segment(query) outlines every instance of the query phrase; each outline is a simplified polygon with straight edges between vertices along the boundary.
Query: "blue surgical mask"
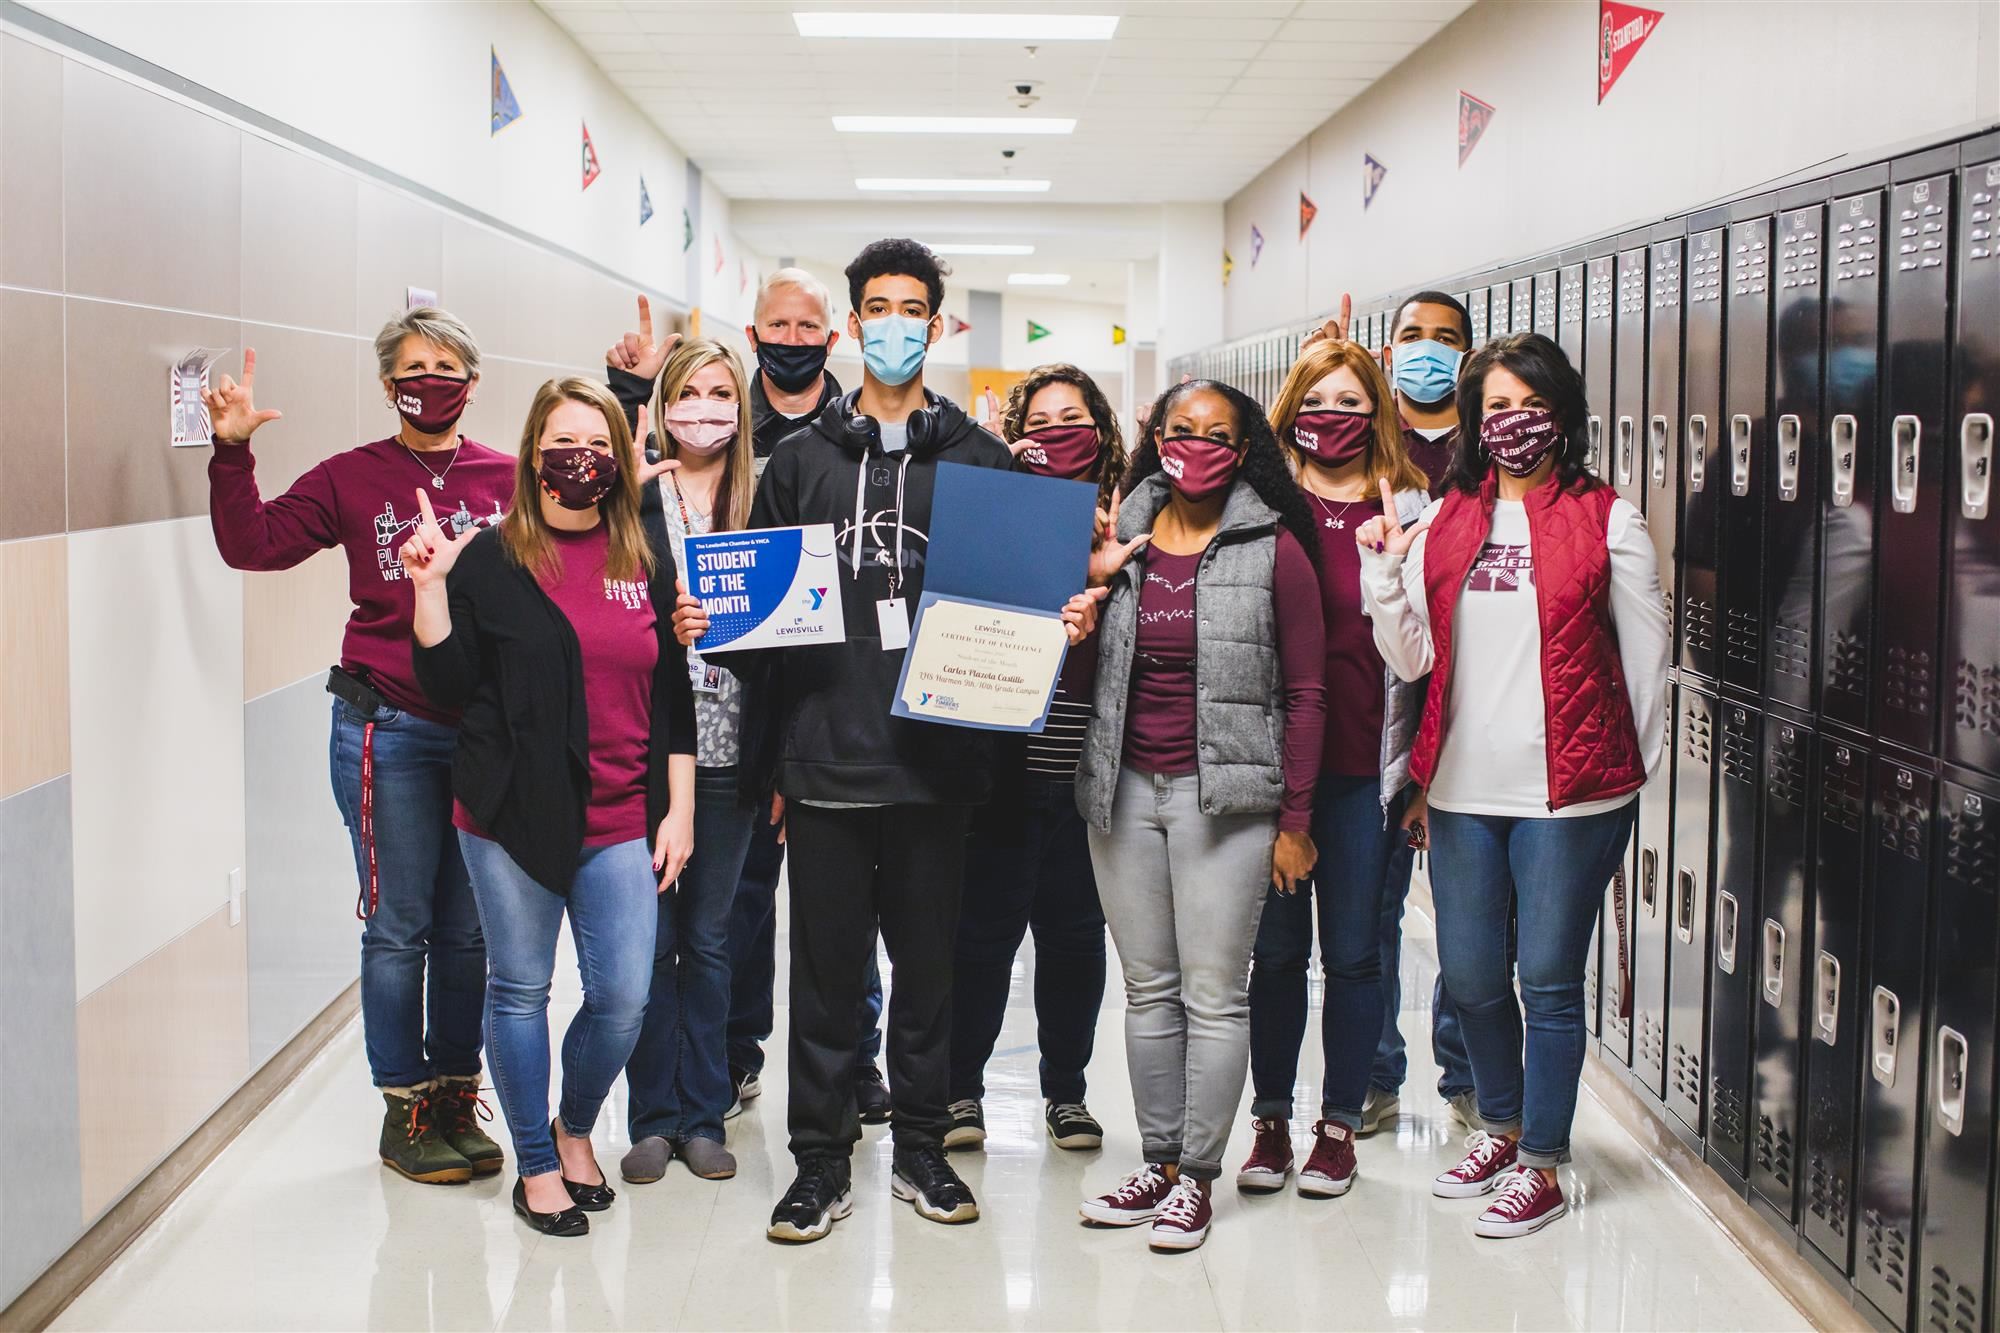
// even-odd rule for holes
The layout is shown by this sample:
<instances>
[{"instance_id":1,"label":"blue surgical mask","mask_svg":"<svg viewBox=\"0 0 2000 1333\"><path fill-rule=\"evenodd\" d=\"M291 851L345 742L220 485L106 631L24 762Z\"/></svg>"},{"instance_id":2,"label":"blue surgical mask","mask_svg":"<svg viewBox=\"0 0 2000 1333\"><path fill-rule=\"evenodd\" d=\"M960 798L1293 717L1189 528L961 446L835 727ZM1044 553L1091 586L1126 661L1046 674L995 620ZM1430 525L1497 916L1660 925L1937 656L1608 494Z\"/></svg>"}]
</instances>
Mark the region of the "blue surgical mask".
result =
<instances>
[{"instance_id":1,"label":"blue surgical mask","mask_svg":"<svg viewBox=\"0 0 2000 1333\"><path fill-rule=\"evenodd\" d=\"M928 320L891 314L861 323L863 360L869 373L885 386L900 386L913 378L921 369L928 347Z\"/></svg>"},{"instance_id":2,"label":"blue surgical mask","mask_svg":"<svg viewBox=\"0 0 2000 1333\"><path fill-rule=\"evenodd\" d=\"M1391 354L1394 388L1412 402L1431 404L1443 401L1453 392L1463 353L1434 340L1421 340L1412 342L1392 344Z\"/></svg>"}]
</instances>

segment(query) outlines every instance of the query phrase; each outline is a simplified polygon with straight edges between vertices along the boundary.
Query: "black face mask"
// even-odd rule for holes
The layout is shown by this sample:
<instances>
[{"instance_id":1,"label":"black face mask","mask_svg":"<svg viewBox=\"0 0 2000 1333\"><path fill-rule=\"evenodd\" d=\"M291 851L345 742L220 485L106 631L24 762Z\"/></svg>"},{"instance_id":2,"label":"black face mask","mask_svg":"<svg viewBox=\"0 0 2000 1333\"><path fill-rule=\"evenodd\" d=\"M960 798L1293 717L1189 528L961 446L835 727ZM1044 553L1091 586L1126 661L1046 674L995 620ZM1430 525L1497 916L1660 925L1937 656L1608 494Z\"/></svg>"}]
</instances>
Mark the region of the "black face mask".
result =
<instances>
[{"instance_id":1,"label":"black face mask","mask_svg":"<svg viewBox=\"0 0 2000 1333\"><path fill-rule=\"evenodd\" d=\"M755 350L760 368L780 391L788 394L802 392L822 374L829 350L825 344L778 344L759 339Z\"/></svg>"}]
</instances>

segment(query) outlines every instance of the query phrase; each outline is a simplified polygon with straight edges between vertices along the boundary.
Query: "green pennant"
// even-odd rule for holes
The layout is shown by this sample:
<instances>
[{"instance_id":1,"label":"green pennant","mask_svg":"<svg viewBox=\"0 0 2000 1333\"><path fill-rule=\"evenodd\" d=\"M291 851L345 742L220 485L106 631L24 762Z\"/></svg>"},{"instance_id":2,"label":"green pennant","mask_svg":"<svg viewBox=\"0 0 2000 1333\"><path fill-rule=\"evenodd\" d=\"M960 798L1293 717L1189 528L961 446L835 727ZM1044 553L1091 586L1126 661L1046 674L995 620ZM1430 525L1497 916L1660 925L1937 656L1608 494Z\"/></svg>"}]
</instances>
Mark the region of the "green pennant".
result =
<instances>
[{"instance_id":1,"label":"green pennant","mask_svg":"<svg viewBox=\"0 0 2000 1333\"><path fill-rule=\"evenodd\" d=\"M684 254L691 246L694 239L694 230L688 209L683 207L683 230L684 234L683 249Z\"/></svg>"},{"instance_id":2,"label":"green pennant","mask_svg":"<svg viewBox=\"0 0 2000 1333\"><path fill-rule=\"evenodd\" d=\"M1027 341L1031 343L1045 337L1050 336L1050 330L1031 319L1027 321Z\"/></svg>"}]
</instances>

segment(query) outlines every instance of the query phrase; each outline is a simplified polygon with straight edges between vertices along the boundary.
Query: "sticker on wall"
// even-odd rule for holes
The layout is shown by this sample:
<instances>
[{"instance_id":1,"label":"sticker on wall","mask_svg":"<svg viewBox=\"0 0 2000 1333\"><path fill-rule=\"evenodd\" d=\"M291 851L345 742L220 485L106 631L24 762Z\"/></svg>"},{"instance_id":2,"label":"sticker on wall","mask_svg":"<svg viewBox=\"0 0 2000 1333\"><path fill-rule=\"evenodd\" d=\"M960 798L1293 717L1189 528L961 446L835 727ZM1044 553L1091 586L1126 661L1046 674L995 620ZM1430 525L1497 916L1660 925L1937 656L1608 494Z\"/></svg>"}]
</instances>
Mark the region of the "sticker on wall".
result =
<instances>
[{"instance_id":1,"label":"sticker on wall","mask_svg":"<svg viewBox=\"0 0 2000 1333\"><path fill-rule=\"evenodd\" d=\"M1609 0L1600 0L1600 34L1598 103L1602 102L1657 26L1663 16L1662 12Z\"/></svg>"},{"instance_id":2,"label":"sticker on wall","mask_svg":"<svg viewBox=\"0 0 2000 1333\"><path fill-rule=\"evenodd\" d=\"M172 447L207 446L212 438L211 418L202 396L210 387L209 368L229 349L197 347L189 351L170 367L170 438Z\"/></svg>"},{"instance_id":3,"label":"sticker on wall","mask_svg":"<svg viewBox=\"0 0 2000 1333\"><path fill-rule=\"evenodd\" d=\"M1222 257L1222 283L1226 287L1233 272L1234 263L1233 258L1225 247Z\"/></svg>"},{"instance_id":4,"label":"sticker on wall","mask_svg":"<svg viewBox=\"0 0 2000 1333\"><path fill-rule=\"evenodd\" d=\"M439 307L438 294L432 290L411 286L406 288L406 310L412 310L423 307Z\"/></svg>"},{"instance_id":5,"label":"sticker on wall","mask_svg":"<svg viewBox=\"0 0 2000 1333\"><path fill-rule=\"evenodd\" d=\"M503 128L521 117L522 112L505 72L497 56L497 50L490 47L491 69L491 92L490 105L491 125L490 134L496 134Z\"/></svg>"},{"instance_id":6,"label":"sticker on wall","mask_svg":"<svg viewBox=\"0 0 2000 1333\"><path fill-rule=\"evenodd\" d=\"M1318 208L1302 190L1299 196L1299 238L1303 240L1317 215Z\"/></svg>"},{"instance_id":7,"label":"sticker on wall","mask_svg":"<svg viewBox=\"0 0 2000 1333\"><path fill-rule=\"evenodd\" d=\"M1259 228L1253 224L1250 230L1252 250L1252 268L1256 267L1261 257L1261 253L1264 246L1264 238Z\"/></svg>"},{"instance_id":8,"label":"sticker on wall","mask_svg":"<svg viewBox=\"0 0 2000 1333\"><path fill-rule=\"evenodd\" d=\"M1387 171L1386 165L1375 159L1370 154L1364 153L1364 209L1368 208L1379 189Z\"/></svg>"},{"instance_id":9,"label":"sticker on wall","mask_svg":"<svg viewBox=\"0 0 2000 1333\"><path fill-rule=\"evenodd\" d=\"M1027 341L1031 343L1051 335L1052 331L1031 319L1027 322Z\"/></svg>"},{"instance_id":10,"label":"sticker on wall","mask_svg":"<svg viewBox=\"0 0 2000 1333\"><path fill-rule=\"evenodd\" d=\"M1117 346L1124 345L1127 341L1127 330L1125 326L1114 324L1112 328L1112 345Z\"/></svg>"},{"instance_id":11,"label":"sticker on wall","mask_svg":"<svg viewBox=\"0 0 2000 1333\"><path fill-rule=\"evenodd\" d=\"M970 323L953 314L947 316L947 337L954 336L967 332L973 327Z\"/></svg>"},{"instance_id":12,"label":"sticker on wall","mask_svg":"<svg viewBox=\"0 0 2000 1333\"><path fill-rule=\"evenodd\" d=\"M601 166L586 124L582 124L581 156L582 178L581 188L586 189L601 175Z\"/></svg>"},{"instance_id":13,"label":"sticker on wall","mask_svg":"<svg viewBox=\"0 0 2000 1333\"><path fill-rule=\"evenodd\" d=\"M694 238L694 230L689 210L685 206L682 211L683 223L683 253L687 252L692 246Z\"/></svg>"},{"instance_id":14,"label":"sticker on wall","mask_svg":"<svg viewBox=\"0 0 2000 1333\"><path fill-rule=\"evenodd\" d=\"M1461 90L1459 94L1458 113L1458 162L1461 167L1482 139L1495 113L1493 106Z\"/></svg>"},{"instance_id":15,"label":"sticker on wall","mask_svg":"<svg viewBox=\"0 0 2000 1333\"><path fill-rule=\"evenodd\" d=\"M654 214L654 208L647 189L643 176L639 177L639 222L641 226L645 225Z\"/></svg>"}]
</instances>

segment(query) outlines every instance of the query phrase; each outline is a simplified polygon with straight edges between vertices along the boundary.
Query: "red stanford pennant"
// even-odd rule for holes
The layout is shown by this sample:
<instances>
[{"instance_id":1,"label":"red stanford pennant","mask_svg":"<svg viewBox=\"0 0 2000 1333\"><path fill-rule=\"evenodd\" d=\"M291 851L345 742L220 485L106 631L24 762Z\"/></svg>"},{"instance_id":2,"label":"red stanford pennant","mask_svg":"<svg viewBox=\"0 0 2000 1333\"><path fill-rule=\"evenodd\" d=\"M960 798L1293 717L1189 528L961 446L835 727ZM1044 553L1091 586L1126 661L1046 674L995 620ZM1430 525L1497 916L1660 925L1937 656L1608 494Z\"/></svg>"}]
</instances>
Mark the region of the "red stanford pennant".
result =
<instances>
[{"instance_id":1,"label":"red stanford pennant","mask_svg":"<svg viewBox=\"0 0 2000 1333\"><path fill-rule=\"evenodd\" d=\"M1610 0L1600 0L1599 51L1599 81L1598 100L1600 104L1624 72L1640 48L1653 32L1663 16L1661 12Z\"/></svg>"}]
</instances>

